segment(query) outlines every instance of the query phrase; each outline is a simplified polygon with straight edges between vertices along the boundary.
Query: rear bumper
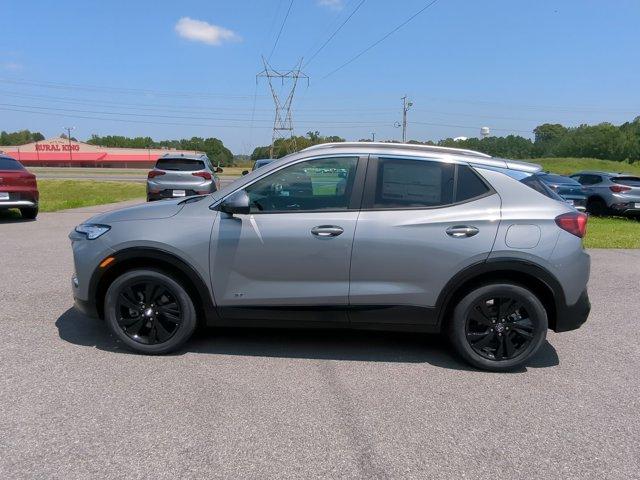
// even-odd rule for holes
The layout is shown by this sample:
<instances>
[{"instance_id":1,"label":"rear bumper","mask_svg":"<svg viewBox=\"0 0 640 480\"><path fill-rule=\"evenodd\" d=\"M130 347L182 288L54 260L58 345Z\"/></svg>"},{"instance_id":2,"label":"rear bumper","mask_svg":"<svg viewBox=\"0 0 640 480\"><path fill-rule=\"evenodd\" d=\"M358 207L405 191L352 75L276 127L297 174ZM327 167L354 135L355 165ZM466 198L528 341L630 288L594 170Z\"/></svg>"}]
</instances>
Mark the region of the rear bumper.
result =
<instances>
[{"instance_id":1,"label":"rear bumper","mask_svg":"<svg viewBox=\"0 0 640 480\"><path fill-rule=\"evenodd\" d=\"M587 319L590 312L591 306L586 288L580 296L574 305L563 305L557 308L557 316L554 331L559 332L564 332L574 330L580 327Z\"/></svg>"},{"instance_id":2,"label":"rear bumper","mask_svg":"<svg viewBox=\"0 0 640 480\"><path fill-rule=\"evenodd\" d=\"M176 199L188 197L196 195L207 194L212 193L216 189L211 190L207 188L202 190L191 190L187 189L184 196L173 196L173 190L169 189L167 190L163 190L158 192L149 190L147 192L147 197L148 201L158 200L165 199Z\"/></svg>"},{"instance_id":3,"label":"rear bumper","mask_svg":"<svg viewBox=\"0 0 640 480\"><path fill-rule=\"evenodd\" d=\"M10 200L8 201L0 201L0 209L19 208L33 208L37 207L38 203L33 201L27 200Z\"/></svg>"}]
</instances>

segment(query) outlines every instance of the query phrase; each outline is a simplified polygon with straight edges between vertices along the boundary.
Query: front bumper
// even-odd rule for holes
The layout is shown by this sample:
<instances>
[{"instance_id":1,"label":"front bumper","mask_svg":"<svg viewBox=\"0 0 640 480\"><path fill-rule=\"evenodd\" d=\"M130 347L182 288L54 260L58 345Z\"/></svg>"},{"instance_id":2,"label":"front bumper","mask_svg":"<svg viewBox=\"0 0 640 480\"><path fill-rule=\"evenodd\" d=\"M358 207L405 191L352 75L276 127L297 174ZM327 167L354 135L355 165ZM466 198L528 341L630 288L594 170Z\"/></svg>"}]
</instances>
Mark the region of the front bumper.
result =
<instances>
[{"instance_id":1,"label":"front bumper","mask_svg":"<svg viewBox=\"0 0 640 480\"><path fill-rule=\"evenodd\" d=\"M580 296L574 305L562 305L557 308L557 315L555 327L553 330L556 332L564 332L574 330L580 327L587 319L590 312L591 306L587 290L585 289Z\"/></svg>"},{"instance_id":2,"label":"front bumper","mask_svg":"<svg viewBox=\"0 0 640 480\"><path fill-rule=\"evenodd\" d=\"M80 299L76 297L74 299L74 305L76 309L83 314L90 317L98 319L99 315L97 311L95 303Z\"/></svg>"}]
</instances>

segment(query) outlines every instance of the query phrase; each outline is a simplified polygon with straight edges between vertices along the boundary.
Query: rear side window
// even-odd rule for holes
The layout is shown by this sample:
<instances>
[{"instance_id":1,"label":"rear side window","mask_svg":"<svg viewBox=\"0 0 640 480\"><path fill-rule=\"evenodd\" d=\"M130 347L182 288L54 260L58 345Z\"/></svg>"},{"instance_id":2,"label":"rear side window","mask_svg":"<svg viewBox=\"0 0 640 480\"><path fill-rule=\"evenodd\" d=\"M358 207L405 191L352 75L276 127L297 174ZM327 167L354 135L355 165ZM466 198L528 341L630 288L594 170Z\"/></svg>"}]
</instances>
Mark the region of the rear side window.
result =
<instances>
[{"instance_id":1,"label":"rear side window","mask_svg":"<svg viewBox=\"0 0 640 480\"><path fill-rule=\"evenodd\" d=\"M181 158L162 158L157 161L156 166L157 169L165 170L178 171L194 171L203 170L205 166L204 162L201 160Z\"/></svg>"},{"instance_id":2,"label":"rear side window","mask_svg":"<svg viewBox=\"0 0 640 480\"><path fill-rule=\"evenodd\" d=\"M11 158L4 157L0 157L0 170L23 170L24 168L19 162Z\"/></svg>"},{"instance_id":3,"label":"rear side window","mask_svg":"<svg viewBox=\"0 0 640 480\"><path fill-rule=\"evenodd\" d=\"M434 207L453 203L455 164L418 160L390 159L380 158L378 167L377 182L373 208L401 208Z\"/></svg>"},{"instance_id":4,"label":"rear side window","mask_svg":"<svg viewBox=\"0 0 640 480\"><path fill-rule=\"evenodd\" d=\"M611 181L618 184L635 187L640 187L640 177L626 176L621 176L619 177L615 177L611 178Z\"/></svg>"}]
</instances>

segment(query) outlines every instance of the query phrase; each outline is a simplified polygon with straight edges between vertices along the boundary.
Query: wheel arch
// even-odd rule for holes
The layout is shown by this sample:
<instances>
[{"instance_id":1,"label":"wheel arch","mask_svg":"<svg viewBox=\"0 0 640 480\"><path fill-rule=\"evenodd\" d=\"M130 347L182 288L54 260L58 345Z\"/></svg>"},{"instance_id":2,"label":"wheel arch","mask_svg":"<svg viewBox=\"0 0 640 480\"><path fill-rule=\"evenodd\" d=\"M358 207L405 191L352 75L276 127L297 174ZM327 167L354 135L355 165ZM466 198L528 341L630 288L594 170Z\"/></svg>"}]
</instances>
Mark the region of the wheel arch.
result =
<instances>
[{"instance_id":1,"label":"wheel arch","mask_svg":"<svg viewBox=\"0 0 640 480\"><path fill-rule=\"evenodd\" d=\"M172 253L160 249L147 247L141 248L136 247L122 250L113 254L114 260L104 269L97 268L91 278L89 288L89 298L94 300L98 316L104 319L104 300L108 287L117 277L126 272L138 268L147 268L161 271L179 279L193 300L199 321L207 324L215 322L217 315L208 287L200 275L184 261Z\"/></svg>"},{"instance_id":2,"label":"wheel arch","mask_svg":"<svg viewBox=\"0 0 640 480\"><path fill-rule=\"evenodd\" d=\"M451 317L455 306L467 293L481 285L502 281L506 281L518 284L527 288L534 292L544 306L548 317L549 328L555 331L557 322L557 315L565 301L562 288L558 280L547 270L528 261L514 259L499 258L488 260L471 266L457 274L448 282L438 300L438 323L442 331Z\"/></svg>"}]
</instances>

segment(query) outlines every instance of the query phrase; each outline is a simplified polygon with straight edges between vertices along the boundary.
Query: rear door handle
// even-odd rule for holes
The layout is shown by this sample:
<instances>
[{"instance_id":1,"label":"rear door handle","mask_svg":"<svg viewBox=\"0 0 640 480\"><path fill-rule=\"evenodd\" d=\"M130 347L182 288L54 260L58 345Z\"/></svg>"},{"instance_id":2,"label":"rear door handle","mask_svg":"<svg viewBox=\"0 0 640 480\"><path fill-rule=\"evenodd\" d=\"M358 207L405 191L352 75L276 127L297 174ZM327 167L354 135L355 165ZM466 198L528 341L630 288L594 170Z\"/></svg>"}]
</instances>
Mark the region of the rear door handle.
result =
<instances>
[{"instance_id":1,"label":"rear door handle","mask_svg":"<svg viewBox=\"0 0 640 480\"><path fill-rule=\"evenodd\" d=\"M460 238L471 237L479 233L479 229L473 226L452 226L446 229L446 233L450 236L456 238Z\"/></svg>"},{"instance_id":2,"label":"rear door handle","mask_svg":"<svg viewBox=\"0 0 640 480\"><path fill-rule=\"evenodd\" d=\"M311 232L312 234L319 237L333 237L338 236L344 232L343 228L339 226L329 225L322 225L311 228Z\"/></svg>"}]
</instances>

